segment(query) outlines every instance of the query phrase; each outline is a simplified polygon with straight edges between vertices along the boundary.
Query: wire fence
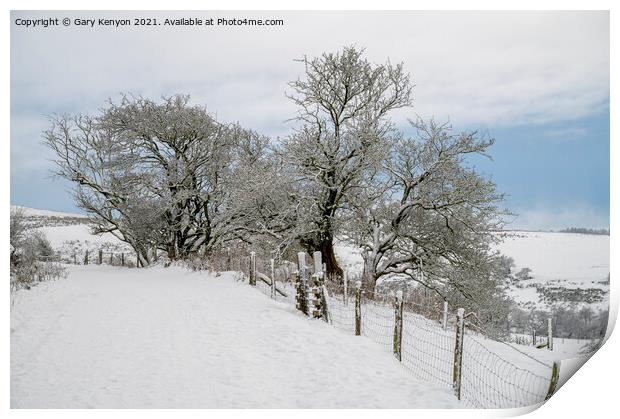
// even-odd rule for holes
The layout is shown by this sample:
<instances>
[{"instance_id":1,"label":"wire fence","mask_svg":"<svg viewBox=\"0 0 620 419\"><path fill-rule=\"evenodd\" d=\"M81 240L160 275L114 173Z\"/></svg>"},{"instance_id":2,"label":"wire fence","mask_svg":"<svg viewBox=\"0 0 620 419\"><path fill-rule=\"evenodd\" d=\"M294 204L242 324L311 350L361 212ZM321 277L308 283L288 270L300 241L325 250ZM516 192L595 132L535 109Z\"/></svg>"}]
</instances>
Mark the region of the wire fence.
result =
<instances>
[{"instance_id":1,"label":"wire fence","mask_svg":"<svg viewBox=\"0 0 620 419\"><path fill-rule=\"evenodd\" d=\"M420 293L412 292L402 297L402 316L398 356L403 367L414 377L447 389L452 389L466 407L481 408L511 408L527 406L543 402L553 393L557 378L556 369L508 343L489 337L475 322L464 322L461 354L462 358L456 370L458 318L452 311L445 314L443 304L436 300L420 298ZM395 292L376 292L366 295L359 290L359 320L356 319L356 288L354 284L325 281L325 309L330 324L350 334L356 334L356 321L360 322L360 334L380 345L387 351L396 353L395 307L396 296ZM275 298L294 305L296 288L290 275L299 273L287 262L286 269L276 270L276 285L286 291L286 298L279 295ZM256 288L271 297L269 284L258 280ZM268 265L257 260L257 271L268 271ZM248 268L243 275L251 275L248 262Z\"/></svg>"},{"instance_id":2,"label":"wire fence","mask_svg":"<svg viewBox=\"0 0 620 419\"><path fill-rule=\"evenodd\" d=\"M446 312L443 302L420 292L411 291L401 297L402 306L397 357L405 369L414 377L440 387L453 390L465 406L477 408L502 408L521 407L543 402L554 390L554 368L507 343L490 337L474 322L465 322L461 349L462 359L456 369L457 338L459 325L457 317L452 311ZM347 333L355 334L359 325L359 334L382 346L385 350L396 353L396 292L378 291L365 294L352 283L341 281L325 281L324 308L330 324ZM254 278L255 288L268 297L292 305L296 304L298 289L294 280L299 274L299 268L293 262L283 261L277 264L261 259L227 251L208 261L209 269L235 271L245 278ZM79 255L75 254L63 257L60 262L82 264L102 264L136 266L127 253L96 251ZM306 268L308 279L313 273L312 266ZM356 304L360 312L356 316Z\"/></svg>"}]
</instances>

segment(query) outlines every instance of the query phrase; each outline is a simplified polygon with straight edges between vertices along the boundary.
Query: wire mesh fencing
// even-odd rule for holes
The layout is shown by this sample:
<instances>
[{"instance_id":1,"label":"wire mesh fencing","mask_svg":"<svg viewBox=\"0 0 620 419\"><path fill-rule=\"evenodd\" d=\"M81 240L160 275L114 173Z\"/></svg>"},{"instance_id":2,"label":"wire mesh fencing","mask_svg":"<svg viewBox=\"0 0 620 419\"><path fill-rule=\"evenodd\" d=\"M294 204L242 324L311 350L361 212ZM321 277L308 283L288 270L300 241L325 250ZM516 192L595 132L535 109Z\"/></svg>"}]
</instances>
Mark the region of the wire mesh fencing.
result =
<instances>
[{"instance_id":1,"label":"wire mesh fencing","mask_svg":"<svg viewBox=\"0 0 620 419\"><path fill-rule=\"evenodd\" d=\"M398 314L397 293L388 291L376 291L366 294L352 282L324 281L325 315L333 326L349 334L361 334L397 356L403 366L413 377L453 391L466 407L481 408L510 408L527 406L543 402L554 392L558 370L510 344L488 336L473 322L466 322L461 310L461 324L457 316L441 300L430 298L424 293L412 292L399 296L402 305L400 322L396 321ZM274 283L286 291L286 298L279 299L289 304L296 304L296 295L301 288L293 282L300 279L293 263L285 262L285 268L276 265L274 272ZM270 278L266 281L256 281L256 289L271 297ZM256 261L256 271L269 271L269 266L264 262ZM252 275L249 259L243 269L245 275ZM313 274L311 267L303 267L310 270L304 275L310 278ZM302 292L305 299L307 286ZM461 332L460 345L457 338Z\"/></svg>"}]
</instances>

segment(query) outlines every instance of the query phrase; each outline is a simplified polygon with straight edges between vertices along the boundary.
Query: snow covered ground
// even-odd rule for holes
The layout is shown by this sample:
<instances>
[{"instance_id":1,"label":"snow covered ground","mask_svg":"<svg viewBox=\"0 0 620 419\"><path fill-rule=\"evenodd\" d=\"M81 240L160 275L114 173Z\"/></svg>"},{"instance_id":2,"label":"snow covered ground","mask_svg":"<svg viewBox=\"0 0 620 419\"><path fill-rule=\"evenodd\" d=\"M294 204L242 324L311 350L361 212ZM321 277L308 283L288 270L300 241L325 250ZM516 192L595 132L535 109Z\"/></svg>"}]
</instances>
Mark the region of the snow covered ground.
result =
<instances>
[{"instance_id":1,"label":"snow covered ground","mask_svg":"<svg viewBox=\"0 0 620 419\"><path fill-rule=\"evenodd\" d=\"M11 405L20 407L462 407L450 391L454 334L426 321L405 315L405 346L402 365L391 355L392 308L363 309L363 337L353 337L351 308L340 311L346 316L335 322L342 330L305 318L293 309L292 295L275 303L260 293L262 283L255 289L235 280L230 272L217 277L206 273L190 273L180 268L131 269L89 265L68 267L70 277L17 292L11 314ZM609 289L601 282L609 271L609 237L559 233L510 232L498 249L515 259L516 271L526 266L532 269L532 279L526 282ZM548 368L504 344L470 336L465 349L477 356L464 359L464 394L479 405L516 405L539 400L547 385ZM112 235L92 236L84 218L74 214L50 215L45 211L24 209L26 213L47 236L53 246L64 258L102 249L107 252L131 251ZM585 341L556 339L554 351L539 350L527 345L513 345L549 366L554 360L576 357ZM500 365L507 369L506 362L533 371L541 379L532 378L523 388L536 390L517 397L497 396L499 386L514 388L509 376L493 370ZM361 273L361 258L356 250L339 243L335 252L343 265L352 274ZM537 301L536 288L529 287L512 290L523 301ZM480 380L482 376L504 377L504 381Z\"/></svg>"},{"instance_id":2,"label":"snow covered ground","mask_svg":"<svg viewBox=\"0 0 620 419\"><path fill-rule=\"evenodd\" d=\"M512 295L519 303L535 302L544 308L544 304L539 303L536 289L534 285L556 286L568 289L599 289L608 294L601 302L590 304L594 309L607 309L609 302L608 296L609 282L605 283L610 272L610 252L609 248L610 236L569 233L539 232L507 232L503 241L497 248L502 253L513 258L515 263L515 273L524 268L530 268L532 279L522 282L523 288L512 288Z\"/></svg>"},{"instance_id":3,"label":"snow covered ground","mask_svg":"<svg viewBox=\"0 0 620 419\"><path fill-rule=\"evenodd\" d=\"M217 277L204 273L190 273L179 268L132 269L91 265L69 267L69 278L20 291L11 312L11 406L15 408L298 408L412 408L416 407L449 408L460 406L451 391L414 379L399 364L392 355L367 338L348 335L320 321L309 319L297 313L291 305L272 301L245 283L236 282L230 272Z\"/></svg>"}]
</instances>

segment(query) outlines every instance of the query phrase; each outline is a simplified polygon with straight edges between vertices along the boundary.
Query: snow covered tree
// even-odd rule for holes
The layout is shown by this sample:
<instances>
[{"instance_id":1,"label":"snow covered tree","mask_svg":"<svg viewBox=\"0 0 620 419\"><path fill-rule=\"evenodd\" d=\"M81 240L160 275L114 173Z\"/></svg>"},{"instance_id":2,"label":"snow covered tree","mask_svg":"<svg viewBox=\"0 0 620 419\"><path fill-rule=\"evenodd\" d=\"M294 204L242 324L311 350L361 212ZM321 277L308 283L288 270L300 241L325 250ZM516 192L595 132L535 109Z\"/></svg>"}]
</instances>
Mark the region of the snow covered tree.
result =
<instances>
[{"instance_id":1,"label":"snow covered tree","mask_svg":"<svg viewBox=\"0 0 620 419\"><path fill-rule=\"evenodd\" d=\"M390 275L403 275L445 296L453 291L472 299L472 280L487 281L498 272L502 262L491 254L490 245L495 239L493 232L502 226L502 212L497 206L504 197L495 191L495 185L465 164L468 155L486 155L486 150L494 141L481 138L476 132L453 134L449 126L433 121L426 123L419 119L411 122L416 134L410 137L401 136L394 139L389 158L384 161L380 169L366 174L361 190L352 201L345 230L348 240L361 247L364 261L363 279L370 293L378 279Z\"/></svg>"},{"instance_id":2,"label":"snow covered tree","mask_svg":"<svg viewBox=\"0 0 620 419\"><path fill-rule=\"evenodd\" d=\"M156 247L166 251L170 260L179 259L202 250L207 252L231 236L234 226L225 210L227 203L226 179L230 176L234 152L241 130L218 122L203 107L189 105L189 96L175 95L159 103L139 97L123 96L119 104L111 102L98 116L53 117L51 128L44 133L45 142L56 153L57 173L76 184L75 194L78 205L91 215L95 224L95 233L110 232L136 249L141 265L149 264L152 247Z\"/></svg>"},{"instance_id":3,"label":"snow covered tree","mask_svg":"<svg viewBox=\"0 0 620 419\"><path fill-rule=\"evenodd\" d=\"M373 64L363 57L363 50L348 46L340 52L327 54L314 58L303 57L300 61L305 69L303 77L289 84L292 90L288 96L299 109L296 121L300 123L295 132L283 141L283 159L292 169L297 180L298 194L297 200L303 208L300 218L305 230L300 232L299 239L309 253L319 250L329 274L341 275L342 271L336 260L333 247L334 238L339 231L338 216L348 199L360 186L360 178L365 170L380 160L385 148L384 139L393 129L388 116L390 111L410 105L412 88L408 74L404 72L402 64L393 65L389 62L378 65Z\"/></svg>"}]
</instances>

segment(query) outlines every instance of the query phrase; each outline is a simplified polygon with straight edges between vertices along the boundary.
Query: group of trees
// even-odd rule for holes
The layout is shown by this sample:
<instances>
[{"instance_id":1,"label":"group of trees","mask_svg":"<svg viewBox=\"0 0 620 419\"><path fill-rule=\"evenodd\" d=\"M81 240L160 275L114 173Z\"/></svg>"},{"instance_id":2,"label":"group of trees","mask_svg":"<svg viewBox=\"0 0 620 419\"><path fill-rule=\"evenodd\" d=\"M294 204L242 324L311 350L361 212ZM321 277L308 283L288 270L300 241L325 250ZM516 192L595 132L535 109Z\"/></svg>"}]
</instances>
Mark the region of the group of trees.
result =
<instances>
[{"instance_id":1,"label":"group of trees","mask_svg":"<svg viewBox=\"0 0 620 419\"><path fill-rule=\"evenodd\" d=\"M510 326L514 327L518 332L529 334L535 331L540 336L546 336L548 324L546 319L553 318L553 332L555 337L577 339L600 339L605 336L608 322L609 310L595 310L587 305L557 305L548 310L525 310L514 308L510 314Z\"/></svg>"},{"instance_id":2,"label":"group of trees","mask_svg":"<svg viewBox=\"0 0 620 419\"><path fill-rule=\"evenodd\" d=\"M502 227L501 195L495 191L495 185L468 164L469 155L485 155L494 141L474 132L455 133L447 124L413 118L405 129L395 126L391 118L393 111L413 105L413 83L401 64L373 64L364 57L363 50L348 46L341 51L299 60L304 73L289 85L288 98L298 107L288 136L276 141L247 128L219 121L202 106L191 105L188 96L179 95L156 101L127 94L95 115L55 116L44 136L46 144L55 152L59 175L74 183L76 203L92 217L96 233L110 232L134 248L142 265L149 265L153 247L162 250L172 260L208 254L238 242L271 250L276 258L298 249L321 252L329 275L339 276L343 273L333 252L336 238L360 248L364 261L363 283L371 293L379 279L398 273L447 298L483 299L502 292L506 276L499 256L489 250L496 230Z\"/></svg>"}]
</instances>

